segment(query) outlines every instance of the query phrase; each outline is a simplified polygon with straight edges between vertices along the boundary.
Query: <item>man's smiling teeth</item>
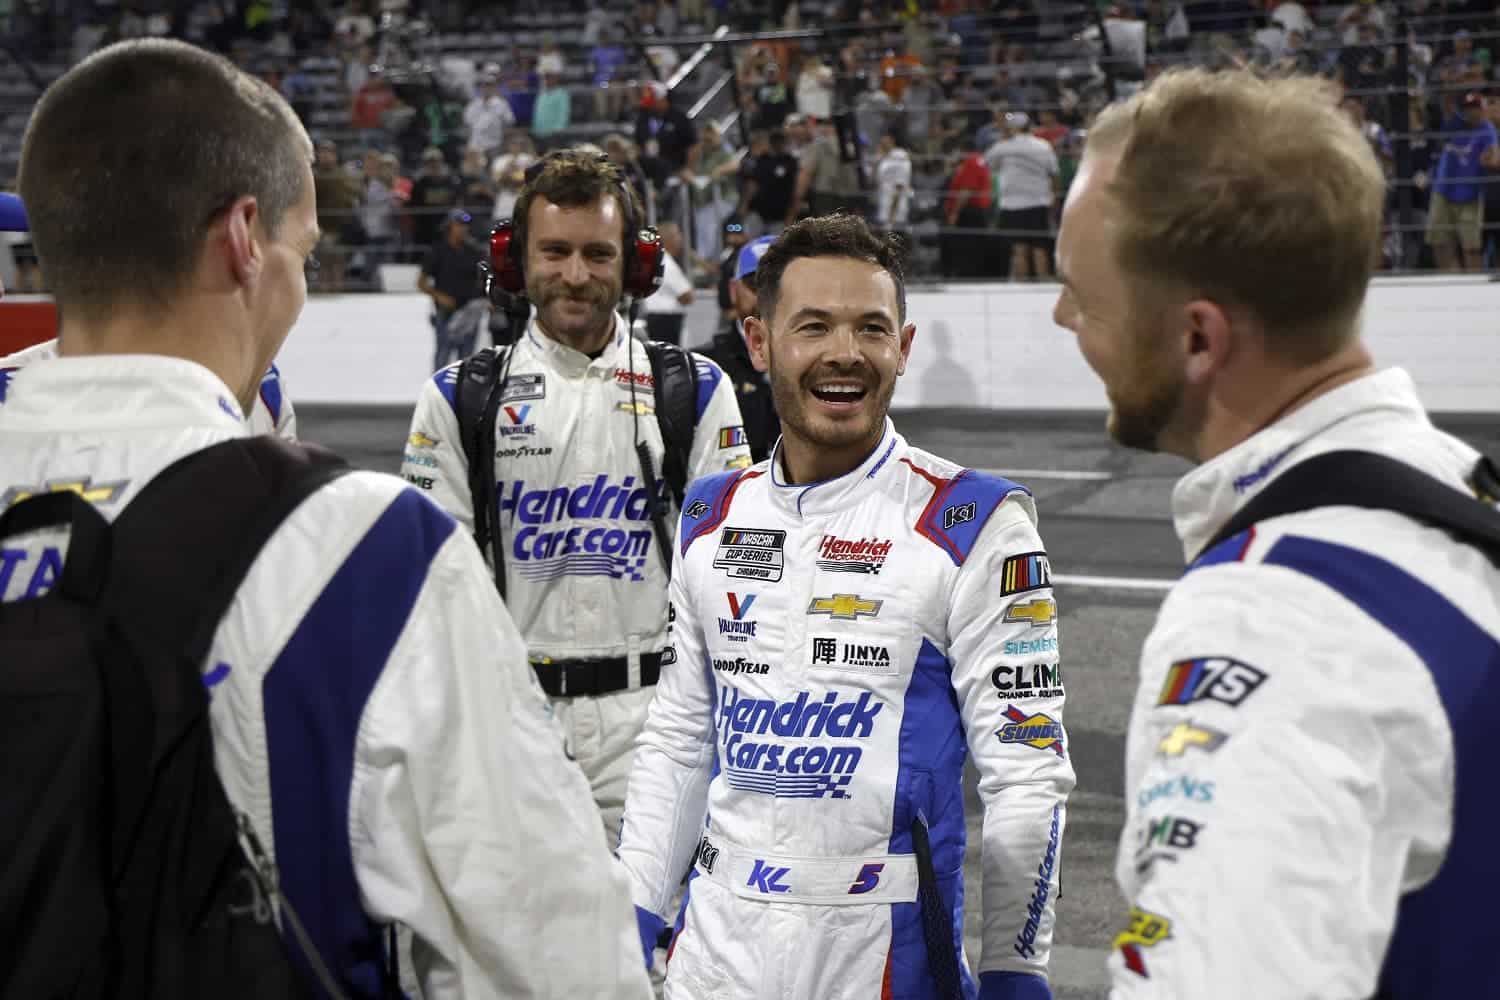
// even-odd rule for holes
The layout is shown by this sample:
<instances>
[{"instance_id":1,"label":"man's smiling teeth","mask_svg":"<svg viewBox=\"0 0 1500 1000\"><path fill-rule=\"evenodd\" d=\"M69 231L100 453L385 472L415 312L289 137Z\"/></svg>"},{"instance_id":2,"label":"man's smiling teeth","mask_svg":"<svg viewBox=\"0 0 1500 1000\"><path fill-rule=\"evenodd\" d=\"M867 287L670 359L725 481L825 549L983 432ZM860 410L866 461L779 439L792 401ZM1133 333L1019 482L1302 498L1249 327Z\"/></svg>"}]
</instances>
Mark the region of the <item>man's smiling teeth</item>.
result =
<instances>
[{"instance_id":1,"label":"man's smiling teeth","mask_svg":"<svg viewBox=\"0 0 1500 1000\"><path fill-rule=\"evenodd\" d=\"M814 394L822 395L847 398L855 398L864 394L865 388L861 383L838 382L836 383L819 383L813 387Z\"/></svg>"}]
</instances>

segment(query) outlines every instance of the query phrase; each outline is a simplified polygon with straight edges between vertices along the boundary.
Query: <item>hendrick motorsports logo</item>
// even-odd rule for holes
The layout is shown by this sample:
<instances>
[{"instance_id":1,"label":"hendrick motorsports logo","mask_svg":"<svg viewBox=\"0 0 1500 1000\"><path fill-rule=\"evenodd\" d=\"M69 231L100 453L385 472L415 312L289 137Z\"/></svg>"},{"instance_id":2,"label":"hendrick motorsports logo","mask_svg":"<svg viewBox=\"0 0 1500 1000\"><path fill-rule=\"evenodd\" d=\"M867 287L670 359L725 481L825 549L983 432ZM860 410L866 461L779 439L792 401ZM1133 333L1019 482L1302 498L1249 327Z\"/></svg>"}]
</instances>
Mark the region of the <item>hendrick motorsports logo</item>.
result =
<instances>
[{"instance_id":1,"label":"hendrick motorsports logo","mask_svg":"<svg viewBox=\"0 0 1500 1000\"><path fill-rule=\"evenodd\" d=\"M786 534L784 530L730 528L723 529L713 565L731 577L775 582L781 580L784 566L784 545Z\"/></svg>"},{"instance_id":2,"label":"hendrick motorsports logo","mask_svg":"<svg viewBox=\"0 0 1500 1000\"><path fill-rule=\"evenodd\" d=\"M823 535L820 545L817 567L826 571L871 574L878 574L884 565L892 547L891 540L875 538L862 538L855 540L842 539L832 535Z\"/></svg>"},{"instance_id":3,"label":"hendrick motorsports logo","mask_svg":"<svg viewBox=\"0 0 1500 1000\"><path fill-rule=\"evenodd\" d=\"M648 524L651 494L630 475L617 485L601 474L591 482L575 487L561 486L550 489L527 490L524 481L498 484L501 491L500 512L511 516L515 530L510 547L518 572L528 580L543 581L565 576L607 576L617 579L643 580L642 571L652 545L652 531ZM658 481L654 492L660 497L663 483ZM602 523L592 524L566 524L573 521ZM642 524L639 528L632 527L630 521Z\"/></svg>"},{"instance_id":4,"label":"hendrick motorsports logo","mask_svg":"<svg viewBox=\"0 0 1500 1000\"><path fill-rule=\"evenodd\" d=\"M875 720L884 706L869 690L848 698L833 690L820 697L801 690L790 702L748 697L729 684L720 686L717 724L726 780L733 789L785 798L845 798L862 756L862 748L847 741L868 740L873 735Z\"/></svg>"}]
</instances>

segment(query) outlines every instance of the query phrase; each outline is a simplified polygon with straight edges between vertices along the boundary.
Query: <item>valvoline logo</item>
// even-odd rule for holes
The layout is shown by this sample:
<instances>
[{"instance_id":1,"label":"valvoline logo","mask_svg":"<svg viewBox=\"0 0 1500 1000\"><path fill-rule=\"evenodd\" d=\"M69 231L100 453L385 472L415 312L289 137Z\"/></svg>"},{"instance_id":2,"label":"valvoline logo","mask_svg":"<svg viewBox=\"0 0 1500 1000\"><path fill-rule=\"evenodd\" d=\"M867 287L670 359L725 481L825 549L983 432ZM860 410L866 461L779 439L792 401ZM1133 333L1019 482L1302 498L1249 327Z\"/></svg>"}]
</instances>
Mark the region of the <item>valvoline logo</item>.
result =
<instances>
[{"instance_id":1,"label":"valvoline logo","mask_svg":"<svg viewBox=\"0 0 1500 1000\"><path fill-rule=\"evenodd\" d=\"M535 425L528 422L532 407L528 404L519 406L509 405L503 406L502 410L509 423L502 422L498 425L497 429L501 437L528 436L535 434Z\"/></svg>"},{"instance_id":2,"label":"valvoline logo","mask_svg":"<svg viewBox=\"0 0 1500 1000\"><path fill-rule=\"evenodd\" d=\"M652 547L652 530L648 522L653 496L661 498L664 484L660 479L650 491L629 475L617 484L605 475L597 475L592 481L576 486L528 489L524 480L497 483L502 520L507 513L515 530L509 547L518 572L527 580L544 581L571 575L643 580L642 570ZM571 524L567 522L597 522L593 524Z\"/></svg>"},{"instance_id":3,"label":"valvoline logo","mask_svg":"<svg viewBox=\"0 0 1500 1000\"><path fill-rule=\"evenodd\" d=\"M732 618L727 619L720 617L718 621L721 635L734 642L747 642L756 636L757 621L745 619L757 596L753 593L745 594L727 593L727 598Z\"/></svg>"}]
</instances>

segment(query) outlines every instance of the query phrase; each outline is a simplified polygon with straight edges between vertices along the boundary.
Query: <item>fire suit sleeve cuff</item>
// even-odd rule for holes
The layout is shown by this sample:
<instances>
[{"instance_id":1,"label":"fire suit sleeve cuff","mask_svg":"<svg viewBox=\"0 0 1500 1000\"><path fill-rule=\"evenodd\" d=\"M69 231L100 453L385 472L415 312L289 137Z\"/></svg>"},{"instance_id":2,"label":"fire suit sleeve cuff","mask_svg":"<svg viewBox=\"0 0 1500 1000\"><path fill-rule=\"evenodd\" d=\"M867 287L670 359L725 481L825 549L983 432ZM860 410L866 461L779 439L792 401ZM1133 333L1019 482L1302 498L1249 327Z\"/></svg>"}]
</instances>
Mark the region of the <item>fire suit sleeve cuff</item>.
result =
<instances>
[{"instance_id":1,"label":"fire suit sleeve cuff","mask_svg":"<svg viewBox=\"0 0 1500 1000\"><path fill-rule=\"evenodd\" d=\"M1040 976L1027 973L1006 971L981 972L979 1000L1052 1000L1052 993L1048 981Z\"/></svg>"},{"instance_id":2,"label":"fire suit sleeve cuff","mask_svg":"<svg viewBox=\"0 0 1500 1000\"><path fill-rule=\"evenodd\" d=\"M660 916L636 905L635 910L643 953L645 966L648 970L653 966L654 954L659 939L666 926L665 922Z\"/></svg>"}]
</instances>

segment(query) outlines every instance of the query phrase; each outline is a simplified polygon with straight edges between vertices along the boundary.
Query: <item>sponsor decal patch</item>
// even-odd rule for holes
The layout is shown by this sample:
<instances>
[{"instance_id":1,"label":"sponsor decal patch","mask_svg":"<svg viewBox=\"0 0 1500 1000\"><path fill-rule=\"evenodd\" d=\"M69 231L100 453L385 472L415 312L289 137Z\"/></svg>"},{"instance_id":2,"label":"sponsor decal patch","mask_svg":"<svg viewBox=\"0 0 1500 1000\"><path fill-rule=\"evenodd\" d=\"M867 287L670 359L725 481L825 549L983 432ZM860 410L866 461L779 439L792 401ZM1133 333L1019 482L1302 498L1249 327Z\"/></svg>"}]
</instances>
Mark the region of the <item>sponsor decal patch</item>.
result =
<instances>
[{"instance_id":1,"label":"sponsor decal patch","mask_svg":"<svg viewBox=\"0 0 1500 1000\"><path fill-rule=\"evenodd\" d=\"M1060 804L1053 806L1048 842L1044 857L1037 870L1033 893L1027 908L1027 919L1014 944L1015 951L1023 958L1032 958L1035 953L1035 942L1050 894L1050 883L1054 873L1060 834Z\"/></svg>"},{"instance_id":2,"label":"sponsor decal patch","mask_svg":"<svg viewBox=\"0 0 1500 1000\"><path fill-rule=\"evenodd\" d=\"M972 522L977 518L977 503L972 501L964 504L945 507L942 513L942 522L944 530L949 530L958 524Z\"/></svg>"},{"instance_id":3,"label":"sponsor decal patch","mask_svg":"<svg viewBox=\"0 0 1500 1000\"><path fill-rule=\"evenodd\" d=\"M1003 651L1005 656L1024 656L1045 653L1054 653L1058 651L1058 640L1056 636L1049 636L1031 640L1008 640L1003 645Z\"/></svg>"},{"instance_id":4,"label":"sponsor decal patch","mask_svg":"<svg viewBox=\"0 0 1500 1000\"><path fill-rule=\"evenodd\" d=\"M627 414L633 414L637 416L652 416L656 413L654 405L644 402L621 401L617 403L616 409Z\"/></svg>"},{"instance_id":5,"label":"sponsor decal patch","mask_svg":"<svg viewBox=\"0 0 1500 1000\"><path fill-rule=\"evenodd\" d=\"M655 388L654 377L648 372L633 372L627 369L616 367L614 374L614 379L617 386L627 390L633 389L654 393Z\"/></svg>"},{"instance_id":6,"label":"sponsor decal patch","mask_svg":"<svg viewBox=\"0 0 1500 1000\"><path fill-rule=\"evenodd\" d=\"M803 690L787 701L747 696L730 684L719 685L716 718L724 774L730 787L747 792L785 798L845 798L861 761L864 741L871 739L884 704L869 690L847 697L835 690L820 695Z\"/></svg>"},{"instance_id":7,"label":"sponsor decal patch","mask_svg":"<svg viewBox=\"0 0 1500 1000\"><path fill-rule=\"evenodd\" d=\"M1059 664L1042 662L1023 666L1000 665L993 670L991 676L992 684L1004 698L1049 697L1061 697L1065 695Z\"/></svg>"},{"instance_id":8,"label":"sponsor decal patch","mask_svg":"<svg viewBox=\"0 0 1500 1000\"><path fill-rule=\"evenodd\" d=\"M713 564L715 568L722 569L729 577L777 582L782 578L784 566L784 545L786 534L785 530L731 528L723 529Z\"/></svg>"},{"instance_id":9,"label":"sponsor decal patch","mask_svg":"<svg viewBox=\"0 0 1500 1000\"><path fill-rule=\"evenodd\" d=\"M1037 597L1013 604L1005 612L1004 621L1011 623L1027 623L1034 627L1044 627L1056 620L1056 605L1053 599L1042 597Z\"/></svg>"},{"instance_id":10,"label":"sponsor decal patch","mask_svg":"<svg viewBox=\"0 0 1500 1000\"><path fill-rule=\"evenodd\" d=\"M440 440L432 437L421 431L414 431L409 435L407 443L412 447L420 449L431 448L439 444Z\"/></svg>"},{"instance_id":11,"label":"sponsor decal patch","mask_svg":"<svg viewBox=\"0 0 1500 1000\"><path fill-rule=\"evenodd\" d=\"M695 500L684 512L685 516L691 519L698 520L712 509L710 505L702 500Z\"/></svg>"},{"instance_id":12,"label":"sponsor decal patch","mask_svg":"<svg viewBox=\"0 0 1500 1000\"><path fill-rule=\"evenodd\" d=\"M726 595L731 614L730 618L718 618L720 635L733 642L747 642L756 636L757 621L745 618L757 596L752 593L741 594L729 593Z\"/></svg>"},{"instance_id":13,"label":"sponsor decal patch","mask_svg":"<svg viewBox=\"0 0 1500 1000\"><path fill-rule=\"evenodd\" d=\"M857 595L845 594L836 594L830 597L814 597L810 603L807 611L807 615L827 615L834 620L856 621L862 618L877 618L884 601L865 599Z\"/></svg>"},{"instance_id":14,"label":"sponsor decal patch","mask_svg":"<svg viewBox=\"0 0 1500 1000\"><path fill-rule=\"evenodd\" d=\"M750 661L742 657L730 658L712 658L712 666L715 671L732 675L765 675L769 673L770 668L769 664Z\"/></svg>"},{"instance_id":15,"label":"sponsor decal patch","mask_svg":"<svg viewBox=\"0 0 1500 1000\"><path fill-rule=\"evenodd\" d=\"M718 435L718 448L722 450L745 445L747 440L743 426L738 425L721 428Z\"/></svg>"},{"instance_id":16,"label":"sponsor decal patch","mask_svg":"<svg viewBox=\"0 0 1500 1000\"><path fill-rule=\"evenodd\" d=\"M1138 907L1131 907L1129 926L1114 939L1112 947L1120 950L1127 970L1143 978L1150 978L1146 966L1144 951L1171 937L1171 921L1167 918Z\"/></svg>"},{"instance_id":17,"label":"sponsor decal patch","mask_svg":"<svg viewBox=\"0 0 1500 1000\"><path fill-rule=\"evenodd\" d=\"M520 445L512 447L499 449L496 452L496 457L506 459L542 457L550 456L554 450L550 446L536 447L525 445Z\"/></svg>"},{"instance_id":18,"label":"sponsor decal patch","mask_svg":"<svg viewBox=\"0 0 1500 1000\"><path fill-rule=\"evenodd\" d=\"M528 422L532 407L529 403L521 405L506 405L501 408L504 419L500 421L497 428L499 435L503 438L518 436L531 436L536 433L535 424Z\"/></svg>"},{"instance_id":19,"label":"sponsor decal patch","mask_svg":"<svg viewBox=\"0 0 1500 1000\"><path fill-rule=\"evenodd\" d=\"M1136 873L1143 874L1157 861L1176 862L1178 853L1195 847L1198 836L1204 828L1205 824L1181 817L1165 816L1153 818L1140 828L1135 859Z\"/></svg>"},{"instance_id":20,"label":"sponsor decal patch","mask_svg":"<svg viewBox=\"0 0 1500 1000\"><path fill-rule=\"evenodd\" d=\"M878 574L883 567L892 547L891 540L875 538L842 539L832 535L823 535L820 545L817 567L826 571L871 574Z\"/></svg>"},{"instance_id":21,"label":"sponsor decal patch","mask_svg":"<svg viewBox=\"0 0 1500 1000\"><path fill-rule=\"evenodd\" d=\"M1156 705L1185 705L1199 701L1210 700L1236 707L1252 694L1269 676L1259 669L1228 657L1203 657L1175 662L1168 670Z\"/></svg>"},{"instance_id":22,"label":"sponsor decal patch","mask_svg":"<svg viewBox=\"0 0 1500 1000\"><path fill-rule=\"evenodd\" d=\"M833 637L815 637L811 641L813 666L826 665L840 669L873 674L895 674L896 666L887 645L852 642Z\"/></svg>"},{"instance_id":23,"label":"sponsor decal patch","mask_svg":"<svg viewBox=\"0 0 1500 1000\"><path fill-rule=\"evenodd\" d=\"M522 400L544 399L546 394L544 373L509 373L501 395L501 402L506 403Z\"/></svg>"},{"instance_id":24,"label":"sponsor decal patch","mask_svg":"<svg viewBox=\"0 0 1500 1000\"><path fill-rule=\"evenodd\" d=\"M129 485L130 479L95 483L90 475L76 477L66 477L48 480L40 486L13 486L0 493L0 511L34 496L52 493L73 492L91 504L107 504L117 500Z\"/></svg>"},{"instance_id":25,"label":"sponsor decal patch","mask_svg":"<svg viewBox=\"0 0 1500 1000\"><path fill-rule=\"evenodd\" d=\"M434 486L434 480L432 477L422 476L410 473L407 473L402 476L407 482L425 491L430 491Z\"/></svg>"},{"instance_id":26,"label":"sponsor decal patch","mask_svg":"<svg viewBox=\"0 0 1500 1000\"><path fill-rule=\"evenodd\" d=\"M652 544L652 530L648 522L653 495L659 500L664 489L661 480L649 491L632 475L617 483L601 474L592 481L579 485L528 490L522 479L500 484L500 514L509 514L515 529L510 541L511 556L520 575L529 581L544 581L566 576L603 576L640 581Z\"/></svg>"},{"instance_id":27,"label":"sponsor decal patch","mask_svg":"<svg viewBox=\"0 0 1500 1000\"><path fill-rule=\"evenodd\" d=\"M1001 743L1018 743L1040 750L1055 752L1060 758L1066 756L1063 744L1063 728L1060 722L1043 713L1027 713L1012 705L1007 708L1004 716L1010 721L997 730L996 735Z\"/></svg>"},{"instance_id":28,"label":"sponsor decal patch","mask_svg":"<svg viewBox=\"0 0 1500 1000\"><path fill-rule=\"evenodd\" d=\"M1157 744L1157 754L1166 757L1183 756L1189 749L1197 749L1207 753L1213 753L1228 739L1228 735L1218 730L1188 722L1182 722L1174 726Z\"/></svg>"},{"instance_id":29,"label":"sponsor decal patch","mask_svg":"<svg viewBox=\"0 0 1500 1000\"><path fill-rule=\"evenodd\" d=\"M1050 585L1050 562L1045 552L1038 551L1010 556L1003 562L1002 575L1001 596L1008 596L1046 587Z\"/></svg>"}]
</instances>

